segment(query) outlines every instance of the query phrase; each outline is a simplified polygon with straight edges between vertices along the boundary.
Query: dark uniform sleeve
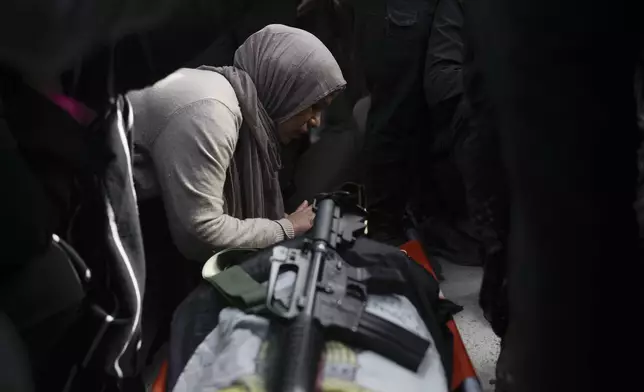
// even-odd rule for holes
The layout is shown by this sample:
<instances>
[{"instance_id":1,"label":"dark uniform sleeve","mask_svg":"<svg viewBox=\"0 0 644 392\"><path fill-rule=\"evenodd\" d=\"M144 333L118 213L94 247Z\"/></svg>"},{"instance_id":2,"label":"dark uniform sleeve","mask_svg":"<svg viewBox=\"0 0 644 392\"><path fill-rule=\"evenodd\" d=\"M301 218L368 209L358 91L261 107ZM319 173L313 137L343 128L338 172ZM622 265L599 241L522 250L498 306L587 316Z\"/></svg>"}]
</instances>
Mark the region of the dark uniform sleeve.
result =
<instances>
[{"instance_id":1,"label":"dark uniform sleeve","mask_svg":"<svg viewBox=\"0 0 644 392\"><path fill-rule=\"evenodd\" d=\"M426 68L424 84L428 103L431 107L453 97L461 95L463 91L462 73L463 61L463 39L462 35L463 19L462 7L459 0L440 0L437 6L436 13L430 35L427 53Z\"/></svg>"}]
</instances>

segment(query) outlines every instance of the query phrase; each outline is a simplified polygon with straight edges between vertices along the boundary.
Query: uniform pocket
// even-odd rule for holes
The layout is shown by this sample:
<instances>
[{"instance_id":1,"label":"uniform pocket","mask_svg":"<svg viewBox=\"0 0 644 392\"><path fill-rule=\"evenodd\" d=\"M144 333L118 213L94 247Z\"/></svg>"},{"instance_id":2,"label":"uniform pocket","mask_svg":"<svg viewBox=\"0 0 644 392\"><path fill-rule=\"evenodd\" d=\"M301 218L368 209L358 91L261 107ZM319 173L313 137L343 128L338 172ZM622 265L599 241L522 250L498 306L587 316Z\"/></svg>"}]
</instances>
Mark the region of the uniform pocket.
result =
<instances>
[{"instance_id":1,"label":"uniform pocket","mask_svg":"<svg viewBox=\"0 0 644 392\"><path fill-rule=\"evenodd\" d=\"M388 5L387 10L387 19L393 26L402 27L410 27L416 25L418 21L418 11L409 6L398 8L392 5Z\"/></svg>"},{"instance_id":2,"label":"uniform pocket","mask_svg":"<svg viewBox=\"0 0 644 392\"><path fill-rule=\"evenodd\" d=\"M409 66L413 63L421 61L419 57L424 56L430 28L430 8L427 0L388 0L386 11L386 30L385 39L383 43L384 61L388 70L400 72L401 70L410 71Z\"/></svg>"},{"instance_id":3,"label":"uniform pocket","mask_svg":"<svg viewBox=\"0 0 644 392\"><path fill-rule=\"evenodd\" d=\"M424 24L428 21L431 10L430 1L426 0L387 0L386 11L387 15L388 27L393 28L412 29L416 26Z\"/></svg>"}]
</instances>

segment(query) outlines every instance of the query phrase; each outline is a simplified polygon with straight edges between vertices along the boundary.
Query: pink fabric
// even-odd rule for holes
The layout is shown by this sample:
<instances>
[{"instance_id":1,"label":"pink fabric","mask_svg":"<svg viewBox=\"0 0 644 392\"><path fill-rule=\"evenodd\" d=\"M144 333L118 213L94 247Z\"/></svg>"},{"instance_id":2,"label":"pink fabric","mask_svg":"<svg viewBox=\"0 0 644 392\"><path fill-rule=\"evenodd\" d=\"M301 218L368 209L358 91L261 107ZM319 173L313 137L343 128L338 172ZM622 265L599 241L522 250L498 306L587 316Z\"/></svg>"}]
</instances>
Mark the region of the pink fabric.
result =
<instances>
[{"instance_id":1,"label":"pink fabric","mask_svg":"<svg viewBox=\"0 0 644 392\"><path fill-rule=\"evenodd\" d=\"M95 112L83 104L71 98L61 94L48 94L49 99L57 105L68 113L73 118L79 123L83 125L89 125L93 121L96 116Z\"/></svg>"}]
</instances>

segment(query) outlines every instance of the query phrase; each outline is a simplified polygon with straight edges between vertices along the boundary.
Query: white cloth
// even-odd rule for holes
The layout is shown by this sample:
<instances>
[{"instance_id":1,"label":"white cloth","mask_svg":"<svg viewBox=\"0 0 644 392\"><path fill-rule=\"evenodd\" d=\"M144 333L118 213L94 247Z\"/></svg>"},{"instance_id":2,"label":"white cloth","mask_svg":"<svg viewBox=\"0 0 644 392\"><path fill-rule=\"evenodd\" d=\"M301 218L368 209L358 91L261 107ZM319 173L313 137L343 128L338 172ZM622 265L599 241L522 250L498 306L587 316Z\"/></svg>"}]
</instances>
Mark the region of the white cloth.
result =
<instances>
[{"instance_id":1,"label":"white cloth","mask_svg":"<svg viewBox=\"0 0 644 392\"><path fill-rule=\"evenodd\" d=\"M407 329L431 341L430 346L417 372L413 372L374 352L351 350L335 342L327 343L322 385L333 385L335 390L343 390L337 385L345 385L350 390L356 390L355 385L364 390L376 392L395 392L399 391L412 392L448 392L448 384L439 354L435 348L433 340L416 310L407 298L399 296L373 296L368 297L367 312L377 315L399 326ZM221 312L218 325L197 349L189 361L174 387L173 392L209 391L214 392L238 383L246 383L252 379L260 379L265 369L263 345L267 339L269 331L269 321L261 317L250 315L233 308L227 308Z\"/></svg>"}]
</instances>

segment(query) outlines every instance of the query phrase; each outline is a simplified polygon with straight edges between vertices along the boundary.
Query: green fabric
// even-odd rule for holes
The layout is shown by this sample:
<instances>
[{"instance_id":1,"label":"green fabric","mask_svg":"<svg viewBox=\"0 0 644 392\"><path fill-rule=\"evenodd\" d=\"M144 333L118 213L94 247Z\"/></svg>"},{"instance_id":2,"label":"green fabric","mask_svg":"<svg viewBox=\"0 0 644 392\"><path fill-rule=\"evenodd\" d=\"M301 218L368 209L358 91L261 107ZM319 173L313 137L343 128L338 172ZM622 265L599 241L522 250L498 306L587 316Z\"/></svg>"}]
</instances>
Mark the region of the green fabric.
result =
<instances>
[{"instance_id":1,"label":"green fabric","mask_svg":"<svg viewBox=\"0 0 644 392\"><path fill-rule=\"evenodd\" d=\"M237 265L241 262L248 258L251 254L255 253L260 249L254 248L230 248L219 251L215 254L216 262L217 266L222 270L228 269L230 267Z\"/></svg>"},{"instance_id":2,"label":"green fabric","mask_svg":"<svg viewBox=\"0 0 644 392\"><path fill-rule=\"evenodd\" d=\"M267 290L265 286L257 282L252 278L239 266L234 266L218 274L213 277L205 279L210 283L234 306L242 309L246 309L258 306L264 304L267 292Z\"/></svg>"}]
</instances>

